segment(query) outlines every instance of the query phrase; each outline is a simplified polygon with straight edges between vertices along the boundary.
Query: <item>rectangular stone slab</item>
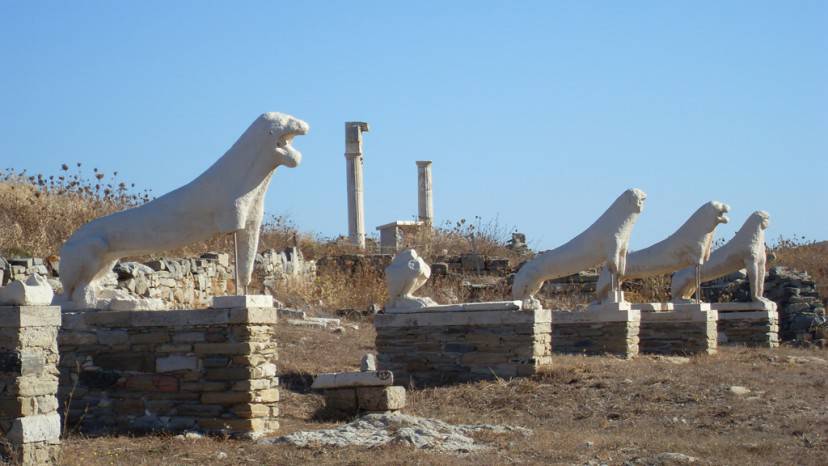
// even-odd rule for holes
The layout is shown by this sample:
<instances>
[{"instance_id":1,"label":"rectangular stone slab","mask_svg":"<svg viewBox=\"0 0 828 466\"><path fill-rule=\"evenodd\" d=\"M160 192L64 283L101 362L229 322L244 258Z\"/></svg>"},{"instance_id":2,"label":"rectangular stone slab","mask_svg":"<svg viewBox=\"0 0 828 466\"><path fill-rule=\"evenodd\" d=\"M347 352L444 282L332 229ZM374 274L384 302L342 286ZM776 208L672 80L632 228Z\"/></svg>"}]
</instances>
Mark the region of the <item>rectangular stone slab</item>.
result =
<instances>
[{"instance_id":1,"label":"rectangular stone slab","mask_svg":"<svg viewBox=\"0 0 828 466\"><path fill-rule=\"evenodd\" d=\"M551 320L553 324L589 323L610 322L637 322L641 320L641 311L630 309L629 310L601 309L592 310L588 308L584 311L557 311L551 312Z\"/></svg>"},{"instance_id":2,"label":"rectangular stone slab","mask_svg":"<svg viewBox=\"0 0 828 466\"><path fill-rule=\"evenodd\" d=\"M24 444L44 441L57 443L60 437L61 429L60 417L58 413L30 416L18 418L13 421L12 426L8 433L8 439L12 442L20 444Z\"/></svg>"},{"instance_id":3,"label":"rectangular stone slab","mask_svg":"<svg viewBox=\"0 0 828 466\"><path fill-rule=\"evenodd\" d=\"M674 309L673 303L632 303L632 309L636 309L645 312L663 312L675 310Z\"/></svg>"},{"instance_id":4,"label":"rectangular stone slab","mask_svg":"<svg viewBox=\"0 0 828 466\"><path fill-rule=\"evenodd\" d=\"M274 324L278 322L278 311L272 307L255 307L253 308L214 309L182 310L150 311L110 311L90 310L63 312L63 318L69 324L67 328L78 329L89 327L172 327L202 325L242 324Z\"/></svg>"},{"instance_id":5,"label":"rectangular stone slab","mask_svg":"<svg viewBox=\"0 0 828 466\"><path fill-rule=\"evenodd\" d=\"M448 312L461 312L486 310L491 311L495 310L510 311L516 311L522 309L521 301L492 301L494 302L466 303L430 306L423 308L389 308L384 311L388 314L413 313Z\"/></svg>"},{"instance_id":6,"label":"rectangular stone slab","mask_svg":"<svg viewBox=\"0 0 828 466\"><path fill-rule=\"evenodd\" d=\"M47 326L61 326L61 316L60 307L56 306L0 306L0 328L38 327Z\"/></svg>"},{"instance_id":7,"label":"rectangular stone slab","mask_svg":"<svg viewBox=\"0 0 828 466\"><path fill-rule=\"evenodd\" d=\"M368 411L380 411L399 410L404 408L406 404L406 392L404 387L398 386L390 386L388 387L362 387L357 389L357 401L360 409Z\"/></svg>"},{"instance_id":8,"label":"rectangular stone slab","mask_svg":"<svg viewBox=\"0 0 828 466\"><path fill-rule=\"evenodd\" d=\"M711 308L717 310L720 314L728 312L760 311L777 311L777 306L775 302L770 301L768 302L738 302L716 303L710 303Z\"/></svg>"},{"instance_id":9,"label":"rectangular stone slab","mask_svg":"<svg viewBox=\"0 0 828 466\"><path fill-rule=\"evenodd\" d=\"M388 386L393 385L393 374L389 371L365 371L363 372L322 373L315 378L311 388L318 389L355 387L378 386Z\"/></svg>"},{"instance_id":10,"label":"rectangular stone slab","mask_svg":"<svg viewBox=\"0 0 828 466\"><path fill-rule=\"evenodd\" d=\"M394 327L455 326L536 323L551 322L551 311L547 309L527 310L522 311L514 310L501 310L479 309L481 310L451 311L436 311L413 313L379 314L374 317L374 324L376 328Z\"/></svg>"},{"instance_id":11,"label":"rectangular stone slab","mask_svg":"<svg viewBox=\"0 0 828 466\"><path fill-rule=\"evenodd\" d=\"M273 297L269 295L237 295L235 296L217 296L213 297L211 307L215 309L245 308L258 307L273 307Z\"/></svg>"}]
</instances>

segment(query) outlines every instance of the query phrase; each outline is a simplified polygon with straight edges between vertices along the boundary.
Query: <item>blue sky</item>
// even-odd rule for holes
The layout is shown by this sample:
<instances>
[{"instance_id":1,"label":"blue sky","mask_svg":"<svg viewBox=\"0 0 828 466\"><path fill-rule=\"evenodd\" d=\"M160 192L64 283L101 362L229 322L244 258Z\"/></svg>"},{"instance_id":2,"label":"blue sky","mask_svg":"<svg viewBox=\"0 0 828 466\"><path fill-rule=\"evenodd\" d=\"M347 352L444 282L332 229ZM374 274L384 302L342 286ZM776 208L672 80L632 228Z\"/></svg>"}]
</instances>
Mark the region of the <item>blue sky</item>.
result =
<instances>
[{"instance_id":1,"label":"blue sky","mask_svg":"<svg viewBox=\"0 0 828 466\"><path fill-rule=\"evenodd\" d=\"M586 228L626 187L641 187L650 197L633 235L632 248L642 248L672 233L701 203L714 199L732 204L731 223L718 231L728 239L752 211L763 208L772 214L771 236L800 234L812 239L828 239L828 160L828 3L823 1L631 2L344 2L16 2L0 0L0 166L54 174L62 163L79 161L162 194L191 180L218 158L262 111L288 112L311 123L311 134L294 141L305 157L300 168L278 170L266 201L269 213L289 215L301 228L330 236L347 233L343 121L369 121L373 130L365 136L366 230L396 219L411 219L417 210L416 160L433 159L435 212L438 222L480 216L526 233L533 248L553 248Z\"/></svg>"}]
</instances>

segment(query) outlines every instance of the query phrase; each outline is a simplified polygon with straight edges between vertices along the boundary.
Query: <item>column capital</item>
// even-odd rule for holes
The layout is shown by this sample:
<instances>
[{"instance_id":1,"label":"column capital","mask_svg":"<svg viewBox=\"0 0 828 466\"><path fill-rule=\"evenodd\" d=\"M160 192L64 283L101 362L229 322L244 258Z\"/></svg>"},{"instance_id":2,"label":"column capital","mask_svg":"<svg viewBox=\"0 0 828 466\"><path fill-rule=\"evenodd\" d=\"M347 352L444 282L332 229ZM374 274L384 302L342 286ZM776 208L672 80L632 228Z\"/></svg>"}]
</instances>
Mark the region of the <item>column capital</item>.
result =
<instances>
[{"instance_id":1,"label":"column capital","mask_svg":"<svg viewBox=\"0 0 828 466\"><path fill-rule=\"evenodd\" d=\"M432 163L432 161L428 160L423 160L421 161L416 161L416 165L419 167L426 167L431 165Z\"/></svg>"}]
</instances>

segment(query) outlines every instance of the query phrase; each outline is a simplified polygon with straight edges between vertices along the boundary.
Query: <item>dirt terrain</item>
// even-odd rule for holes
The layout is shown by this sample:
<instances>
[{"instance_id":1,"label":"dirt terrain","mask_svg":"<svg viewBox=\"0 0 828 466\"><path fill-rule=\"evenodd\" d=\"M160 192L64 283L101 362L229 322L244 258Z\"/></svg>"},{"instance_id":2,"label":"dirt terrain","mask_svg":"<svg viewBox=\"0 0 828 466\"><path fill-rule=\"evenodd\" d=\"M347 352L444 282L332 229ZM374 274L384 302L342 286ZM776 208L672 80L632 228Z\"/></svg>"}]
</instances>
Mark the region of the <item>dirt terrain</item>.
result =
<instances>
[{"instance_id":1,"label":"dirt terrain","mask_svg":"<svg viewBox=\"0 0 828 466\"><path fill-rule=\"evenodd\" d=\"M65 443L62 464L90 466L117 464L376 464L684 464L689 458L663 453L679 453L696 459L695 464L788 464L819 465L828 463L828 351L784 348L774 350L725 347L716 356L682 357L643 356L630 361L611 357L558 356L552 369L533 378L491 381L409 391L409 401L405 413L443 420L453 424L507 424L532 429L533 434L480 434L475 437L494 446L484 454L455 455L416 450L406 443L373 449L305 448L259 445L254 442L217 438L186 439L169 435L90 438L74 433ZM283 326L280 333L282 384L282 433L328 428L347 421L325 418L321 396L309 392L310 374L322 371L357 370L361 355L373 349L373 328L363 321L358 330L349 328L344 335L325 330Z\"/></svg>"}]
</instances>

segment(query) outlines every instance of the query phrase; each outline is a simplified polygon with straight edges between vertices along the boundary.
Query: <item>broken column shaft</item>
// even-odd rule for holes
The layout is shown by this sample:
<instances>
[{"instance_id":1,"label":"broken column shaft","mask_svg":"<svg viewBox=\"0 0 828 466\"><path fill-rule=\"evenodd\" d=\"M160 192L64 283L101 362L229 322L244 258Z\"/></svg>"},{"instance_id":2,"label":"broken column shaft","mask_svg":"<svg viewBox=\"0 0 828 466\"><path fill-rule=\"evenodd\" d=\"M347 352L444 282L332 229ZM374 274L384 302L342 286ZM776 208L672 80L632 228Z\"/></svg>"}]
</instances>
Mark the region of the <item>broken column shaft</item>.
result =
<instances>
[{"instance_id":1,"label":"broken column shaft","mask_svg":"<svg viewBox=\"0 0 828 466\"><path fill-rule=\"evenodd\" d=\"M430 226L433 222L434 215L432 193L432 173L431 171L432 161L417 161L418 173L418 219Z\"/></svg>"},{"instance_id":2,"label":"broken column shaft","mask_svg":"<svg viewBox=\"0 0 828 466\"><path fill-rule=\"evenodd\" d=\"M363 164L362 133L370 131L366 122L345 122L346 146L346 168L348 200L349 237L352 243L361 248L365 248L365 228L363 192L364 188L363 177Z\"/></svg>"}]
</instances>

